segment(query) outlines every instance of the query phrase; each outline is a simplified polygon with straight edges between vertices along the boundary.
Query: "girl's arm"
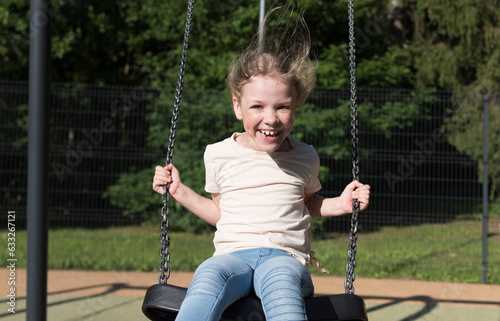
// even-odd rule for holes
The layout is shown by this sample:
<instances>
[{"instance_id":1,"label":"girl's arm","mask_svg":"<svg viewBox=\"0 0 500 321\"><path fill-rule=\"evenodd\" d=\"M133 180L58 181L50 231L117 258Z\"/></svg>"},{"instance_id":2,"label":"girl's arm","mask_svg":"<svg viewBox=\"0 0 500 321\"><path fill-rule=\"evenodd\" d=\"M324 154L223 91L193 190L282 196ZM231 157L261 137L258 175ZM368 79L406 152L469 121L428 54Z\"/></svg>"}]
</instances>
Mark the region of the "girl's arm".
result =
<instances>
[{"instance_id":1,"label":"girl's arm","mask_svg":"<svg viewBox=\"0 0 500 321\"><path fill-rule=\"evenodd\" d=\"M163 186L167 185L167 183L170 183L169 192L173 198L187 209L214 227L220 218L220 207L219 209L220 194L212 194L212 199L207 198L200 195L181 182L180 175L177 169L171 163L169 165L165 167L158 166L157 165L153 182L153 189L158 193L163 194L164 190Z\"/></svg>"},{"instance_id":2,"label":"girl's arm","mask_svg":"<svg viewBox=\"0 0 500 321\"><path fill-rule=\"evenodd\" d=\"M352 212L352 202L355 198L359 200L360 210L366 209L369 203L370 193L370 186L362 184L356 180L348 184L340 196L333 198L328 198L312 193L305 194L305 203L310 213L311 217L317 218L337 216Z\"/></svg>"}]
</instances>

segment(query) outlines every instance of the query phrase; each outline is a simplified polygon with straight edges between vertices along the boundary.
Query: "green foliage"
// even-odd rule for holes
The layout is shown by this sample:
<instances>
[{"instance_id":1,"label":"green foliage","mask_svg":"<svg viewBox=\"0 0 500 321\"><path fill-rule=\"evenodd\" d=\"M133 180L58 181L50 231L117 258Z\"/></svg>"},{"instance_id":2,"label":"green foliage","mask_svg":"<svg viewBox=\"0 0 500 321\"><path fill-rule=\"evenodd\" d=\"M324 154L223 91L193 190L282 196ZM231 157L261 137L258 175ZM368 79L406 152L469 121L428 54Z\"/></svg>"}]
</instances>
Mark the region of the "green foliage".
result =
<instances>
[{"instance_id":1,"label":"green foliage","mask_svg":"<svg viewBox=\"0 0 500 321\"><path fill-rule=\"evenodd\" d=\"M111 204L115 206L123 209L124 215L128 216L138 214L143 214L150 212L153 204L158 204L158 212L161 204L159 195L152 192L151 185L152 180L151 178L155 168L147 168L137 172L133 168L129 172L121 174L115 185L109 186L107 191L103 195L104 198L109 198Z\"/></svg>"},{"instance_id":2,"label":"green foliage","mask_svg":"<svg viewBox=\"0 0 500 321\"><path fill-rule=\"evenodd\" d=\"M27 68L28 64L29 40L29 2L25 1L7 0L1 0L0 5L0 79L24 80L28 78Z\"/></svg>"},{"instance_id":3,"label":"green foliage","mask_svg":"<svg viewBox=\"0 0 500 321\"><path fill-rule=\"evenodd\" d=\"M18 109L19 114L24 114L24 117L19 117L14 120L16 128L25 135L20 136L16 137L9 137L9 139L4 141L10 141L12 145L15 149L21 149L22 147L27 145L28 141L27 132L28 134L28 105L21 105L17 107L17 111Z\"/></svg>"},{"instance_id":4,"label":"green foliage","mask_svg":"<svg viewBox=\"0 0 500 321\"><path fill-rule=\"evenodd\" d=\"M465 99L463 97L456 95L457 105L450 118L446 119L445 128L448 134L448 141L459 151L468 155L473 159L477 161L478 171L477 175L480 181L483 182L483 162L484 146L483 142L484 122L483 95L478 93L474 96L470 96ZM496 166L500 163L500 141L498 133L500 132L500 104L496 101L494 96L489 105L488 126L489 139L488 142L488 162L489 160L488 172L490 191L490 197L494 199L500 196L500 166Z\"/></svg>"},{"instance_id":5,"label":"green foliage","mask_svg":"<svg viewBox=\"0 0 500 321\"><path fill-rule=\"evenodd\" d=\"M337 88L348 87L350 83L348 63L346 59L348 55L348 47L346 43L338 45L331 45L323 51L317 72L317 81L320 86Z\"/></svg>"},{"instance_id":6,"label":"green foliage","mask_svg":"<svg viewBox=\"0 0 500 321\"><path fill-rule=\"evenodd\" d=\"M430 1L411 1L406 1L412 12L412 17L415 22L414 30L415 34L410 49L415 51L417 75L417 85L422 86L438 86L448 88L455 88L469 84L475 80L475 71L481 60L484 39L482 33L481 27L485 22L482 8L487 1L462 0L451 2L438 0Z\"/></svg>"},{"instance_id":7,"label":"green foliage","mask_svg":"<svg viewBox=\"0 0 500 321\"><path fill-rule=\"evenodd\" d=\"M315 147L319 154L325 154L333 157L336 159L340 159L348 155L349 151L348 147L350 142L346 139L342 139L343 144L339 144L339 137L344 137L349 131L349 109L346 108L346 105L335 108L328 106L321 106L310 104L303 105L297 114L294 124L293 136L300 141L307 142L316 142L321 141L322 145Z\"/></svg>"},{"instance_id":8,"label":"green foliage","mask_svg":"<svg viewBox=\"0 0 500 321\"><path fill-rule=\"evenodd\" d=\"M84 2L69 0L65 1L53 1L52 8L46 11L52 19L52 80L60 82L76 82L106 84L122 84L162 86L173 87L176 80L185 25L186 5L183 1L103 1L92 0ZM196 2L190 39L188 71L186 78L186 86L201 89L207 88L224 89L228 64L258 30L259 12L258 2L242 1L217 1L201 0ZM298 0L299 7L306 8L305 17L309 25L317 55L320 60L319 83L326 86L343 86L348 78L345 46L348 40L347 23L347 1ZM5 63L0 65L1 79L27 79L29 34L29 3L10 0L0 0L0 52ZM356 10L356 21L367 45L358 54L359 61L381 60L390 44L388 40L390 19L386 1L365 0L358 2ZM390 86L396 82L393 76L389 83L383 82L386 72L379 72L379 76L369 75L379 79L377 83ZM403 79L400 85L408 82ZM277 1L282 4L289 1Z\"/></svg>"},{"instance_id":9,"label":"green foliage","mask_svg":"<svg viewBox=\"0 0 500 321\"><path fill-rule=\"evenodd\" d=\"M372 87L410 87L413 75L412 74L412 69L413 59L409 51L403 48L396 46L389 46L381 57L373 56L372 59L361 61L357 68L357 72L362 81L363 86Z\"/></svg>"},{"instance_id":10,"label":"green foliage","mask_svg":"<svg viewBox=\"0 0 500 321\"><path fill-rule=\"evenodd\" d=\"M362 61L357 65L356 72L361 85L367 87L410 87L412 76L412 58L410 52L403 48L395 46L389 46L380 58L376 55L368 59ZM332 45L324 51L321 57L319 68L317 72L318 84L322 86L337 88L348 87L350 84L350 76L348 64L346 58L348 55L348 47L345 43L340 45Z\"/></svg>"},{"instance_id":11,"label":"green foliage","mask_svg":"<svg viewBox=\"0 0 500 321\"><path fill-rule=\"evenodd\" d=\"M498 84L499 76L498 71L490 68L499 65L500 41L498 36L500 27L498 16L500 12L498 1L484 1L462 0L451 2L439 0L428 1L408 0L404 2L409 11L414 24L412 28L413 32L409 48L415 57L416 83L417 87L440 87L450 89L462 89L468 87L478 88L478 86L487 87L490 91L494 82ZM484 72L487 65L488 66L489 74Z\"/></svg>"},{"instance_id":12,"label":"green foliage","mask_svg":"<svg viewBox=\"0 0 500 321\"><path fill-rule=\"evenodd\" d=\"M497 134L500 127L499 113L500 67L500 6L498 1L484 1L462 0L452 2L439 0L425 1L409 0L404 2L411 12L411 18L414 23L412 41L409 48L415 58L416 82L417 87L439 87L453 90L457 106L449 111L451 116L445 123L448 141L460 151L478 161L478 173L482 173L482 144L483 126L482 93L488 92L490 97L489 131L490 157L489 177L491 184L491 197L497 198L500 194L500 169L497 165L500 158L499 150L500 138ZM463 99L461 91L465 89L473 90L477 96L470 99Z\"/></svg>"}]
</instances>

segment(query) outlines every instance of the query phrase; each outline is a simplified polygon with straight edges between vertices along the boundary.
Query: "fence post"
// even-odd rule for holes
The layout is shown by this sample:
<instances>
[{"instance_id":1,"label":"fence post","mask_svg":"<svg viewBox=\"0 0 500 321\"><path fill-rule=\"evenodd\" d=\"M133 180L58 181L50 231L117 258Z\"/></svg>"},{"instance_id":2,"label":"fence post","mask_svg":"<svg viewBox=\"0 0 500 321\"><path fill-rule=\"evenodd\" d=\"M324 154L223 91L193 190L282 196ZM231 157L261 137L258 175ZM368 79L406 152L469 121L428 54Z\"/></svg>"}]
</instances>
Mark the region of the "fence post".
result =
<instances>
[{"instance_id":1,"label":"fence post","mask_svg":"<svg viewBox=\"0 0 500 321\"><path fill-rule=\"evenodd\" d=\"M488 170L488 125L489 95L487 91L483 96L483 111L484 115L483 132L483 219L482 252L482 283L485 284L487 283L487 249L488 227Z\"/></svg>"}]
</instances>

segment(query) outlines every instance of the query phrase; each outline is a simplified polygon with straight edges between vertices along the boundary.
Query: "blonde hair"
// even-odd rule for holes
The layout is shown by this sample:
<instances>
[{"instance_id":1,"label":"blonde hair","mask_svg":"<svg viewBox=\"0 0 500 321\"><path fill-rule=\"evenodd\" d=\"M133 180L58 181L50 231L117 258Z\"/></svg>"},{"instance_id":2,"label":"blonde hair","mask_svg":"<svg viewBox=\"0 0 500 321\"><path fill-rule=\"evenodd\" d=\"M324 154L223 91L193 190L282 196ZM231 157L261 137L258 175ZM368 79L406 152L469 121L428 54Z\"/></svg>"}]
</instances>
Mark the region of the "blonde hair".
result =
<instances>
[{"instance_id":1,"label":"blonde hair","mask_svg":"<svg viewBox=\"0 0 500 321\"><path fill-rule=\"evenodd\" d=\"M238 58L233 61L229 68L227 83L233 97L240 101L242 87L256 76L270 76L295 88L297 95L297 107L302 106L315 86L316 79L315 74L317 67L316 61L311 59L311 41L309 31L302 14L295 12L292 5L270 9L265 18L263 32L265 36L262 44L258 43L259 33L255 36ZM277 14L277 19L269 19Z\"/></svg>"}]
</instances>

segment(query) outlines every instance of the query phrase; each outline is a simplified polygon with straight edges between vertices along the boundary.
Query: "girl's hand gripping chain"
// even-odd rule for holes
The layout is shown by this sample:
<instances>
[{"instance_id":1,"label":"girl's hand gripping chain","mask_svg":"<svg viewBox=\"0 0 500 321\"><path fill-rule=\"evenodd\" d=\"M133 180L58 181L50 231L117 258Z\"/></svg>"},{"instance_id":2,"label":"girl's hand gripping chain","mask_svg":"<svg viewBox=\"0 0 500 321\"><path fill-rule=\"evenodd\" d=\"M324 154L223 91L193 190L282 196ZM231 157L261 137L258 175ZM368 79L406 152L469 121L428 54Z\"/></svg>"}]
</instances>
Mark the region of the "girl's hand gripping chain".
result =
<instances>
[{"instance_id":1,"label":"girl's hand gripping chain","mask_svg":"<svg viewBox=\"0 0 500 321\"><path fill-rule=\"evenodd\" d=\"M358 181L354 181L346 186L340 197L341 206L342 210L346 213L350 212L352 209L352 203L354 199L358 199L359 203L359 209L362 210L366 209L368 207L370 195L370 186L362 184Z\"/></svg>"},{"instance_id":2,"label":"girl's hand gripping chain","mask_svg":"<svg viewBox=\"0 0 500 321\"><path fill-rule=\"evenodd\" d=\"M172 165L174 164L170 164L164 167L156 166L155 174L153 180L153 190L160 194L164 194L164 187L170 182L169 192L171 196L175 198L175 194L177 191L181 183L179 171Z\"/></svg>"}]
</instances>

